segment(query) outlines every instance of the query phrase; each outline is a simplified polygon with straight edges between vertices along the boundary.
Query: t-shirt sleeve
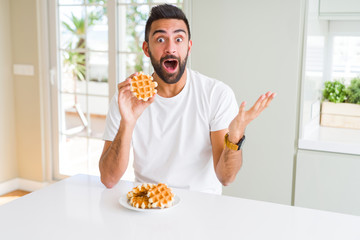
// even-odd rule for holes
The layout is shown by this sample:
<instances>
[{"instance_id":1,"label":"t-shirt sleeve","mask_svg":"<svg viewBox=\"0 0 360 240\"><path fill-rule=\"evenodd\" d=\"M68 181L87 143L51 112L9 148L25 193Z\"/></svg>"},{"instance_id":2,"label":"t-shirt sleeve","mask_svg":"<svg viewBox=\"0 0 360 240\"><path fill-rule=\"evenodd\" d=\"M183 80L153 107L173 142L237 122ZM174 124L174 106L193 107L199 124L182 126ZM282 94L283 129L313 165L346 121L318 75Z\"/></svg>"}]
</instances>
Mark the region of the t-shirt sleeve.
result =
<instances>
[{"instance_id":1,"label":"t-shirt sleeve","mask_svg":"<svg viewBox=\"0 0 360 240\"><path fill-rule=\"evenodd\" d=\"M121 117L119 110L118 103L117 92L113 97L110 102L108 113L106 118L105 129L103 136L103 140L112 141L113 141L118 131L120 123Z\"/></svg>"},{"instance_id":2,"label":"t-shirt sleeve","mask_svg":"<svg viewBox=\"0 0 360 240\"><path fill-rule=\"evenodd\" d=\"M239 109L236 100L235 95L231 88L223 83L216 86L213 92L211 99L210 131L217 131L222 130L228 128L230 122L234 119L237 114Z\"/></svg>"}]
</instances>

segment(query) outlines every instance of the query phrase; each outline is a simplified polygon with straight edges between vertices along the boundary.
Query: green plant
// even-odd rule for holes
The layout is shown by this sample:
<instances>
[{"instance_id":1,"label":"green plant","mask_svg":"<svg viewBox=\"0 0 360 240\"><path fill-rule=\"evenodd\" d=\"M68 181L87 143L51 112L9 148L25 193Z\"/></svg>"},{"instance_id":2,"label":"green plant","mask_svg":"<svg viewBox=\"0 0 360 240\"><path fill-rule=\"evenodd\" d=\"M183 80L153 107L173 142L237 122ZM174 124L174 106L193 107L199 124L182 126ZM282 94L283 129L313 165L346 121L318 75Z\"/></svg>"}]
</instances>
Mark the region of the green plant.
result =
<instances>
[{"instance_id":1,"label":"green plant","mask_svg":"<svg viewBox=\"0 0 360 240\"><path fill-rule=\"evenodd\" d=\"M98 10L94 10L89 12L87 16L87 23L85 19L85 16L77 17L71 12L71 16L68 16L68 21L62 21L62 25L67 31L73 35L73 38L69 40L66 47L66 51L63 52L63 64L72 74L74 86L74 102L77 106L77 81L82 81L86 80L86 61L87 61L85 53L87 45L86 44L86 23L88 28L93 27L96 23L101 21L103 17L107 10L106 8L100 9ZM89 3L103 3L103 0L89 0ZM75 45L73 45L73 40L76 39Z\"/></svg>"},{"instance_id":2,"label":"green plant","mask_svg":"<svg viewBox=\"0 0 360 240\"><path fill-rule=\"evenodd\" d=\"M337 80L333 81L326 81L325 84L325 88L323 91L323 97L331 102L338 103L343 103L347 99L347 95L345 86L341 81Z\"/></svg>"},{"instance_id":3,"label":"green plant","mask_svg":"<svg viewBox=\"0 0 360 240\"><path fill-rule=\"evenodd\" d=\"M143 71L144 62L143 58L142 49L142 40L143 31L139 31L138 26L141 25L145 26L146 20L148 16L148 11L141 11L142 7L135 4L139 1L133 0L130 2L135 5L129 5L127 10L126 19L127 23L126 34L130 39L128 47L130 51L136 53L141 53L136 55L134 62L135 63L134 67L132 61L129 57L127 63L127 72L139 71Z\"/></svg>"},{"instance_id":4,"label":"green plant","mask_svg":"<svg viewBox=\"0 0 360 240\"><path fill-rule=\"evenodd\" d=\"M63 61L65 66L70 70L73 75L73 77L74 81L79 80L85 80L85 76L86 68L84 64L85 60L85 55L83 54L79 54L79 52L68 51L63 53L64 60ZM73 49L71 41L68 45L67 49Z\"/></svg>"},{"instance_id":5,"label":"green plant","mask_svg":"<svg viewBox=\"0 0 360 240\"><path fill-rule=\"evenodd\" d=\"M360 77L355 77L357 78L352 79L350 85L347 87L346 92L348 96L347 102L351 103L360 104Z\"/></svg>"},{"instance_id":6,"label":"green plant","mask_svg":"<svg viewBox=\"0 0 360 240\"><path fill-rule=\"evenodd\" d=\"M72 45L72 40L69 41L66 49L67 53L64 56L64 64L69 67L73 71L73 75L76 76L76 80L86 80L86 59L85 55L86 43L86 37L85 16L77 17L71 12L71 16L68 16L68 22L62 20L62 24L67 31L71 33L73 37L77 39L75 46ZM89 28L93 26L97 23L101 21L107 11L107 7L99 10L94 10L88 13L87 20L87 27ZM89 0L89 3L102 3L105 1L99 0Z\"/></svg>"}]
</instances>

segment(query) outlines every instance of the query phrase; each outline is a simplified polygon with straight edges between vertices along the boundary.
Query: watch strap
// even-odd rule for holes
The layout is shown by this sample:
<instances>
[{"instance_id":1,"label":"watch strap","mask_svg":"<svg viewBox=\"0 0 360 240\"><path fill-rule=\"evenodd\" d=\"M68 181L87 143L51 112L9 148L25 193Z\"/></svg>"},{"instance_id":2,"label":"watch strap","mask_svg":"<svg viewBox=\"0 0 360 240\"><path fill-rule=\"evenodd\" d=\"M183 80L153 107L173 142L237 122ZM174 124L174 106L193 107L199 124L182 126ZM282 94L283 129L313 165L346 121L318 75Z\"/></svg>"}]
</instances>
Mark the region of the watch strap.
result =
<instances>
[{"instance_id":1,"label":"watch strap","mask_svg":"<svg viewBox=\"0 0 360 240\"><path fill-rule=\"evenodd\" d=\"M225 149L225 146L230 149L236 151L240 150L243 143L245 139L245 135L243 135L243 136L237 144L233 143L228 140L229 134L228 132L225 136L224 147Z\"/></svg>"}]
</instances>

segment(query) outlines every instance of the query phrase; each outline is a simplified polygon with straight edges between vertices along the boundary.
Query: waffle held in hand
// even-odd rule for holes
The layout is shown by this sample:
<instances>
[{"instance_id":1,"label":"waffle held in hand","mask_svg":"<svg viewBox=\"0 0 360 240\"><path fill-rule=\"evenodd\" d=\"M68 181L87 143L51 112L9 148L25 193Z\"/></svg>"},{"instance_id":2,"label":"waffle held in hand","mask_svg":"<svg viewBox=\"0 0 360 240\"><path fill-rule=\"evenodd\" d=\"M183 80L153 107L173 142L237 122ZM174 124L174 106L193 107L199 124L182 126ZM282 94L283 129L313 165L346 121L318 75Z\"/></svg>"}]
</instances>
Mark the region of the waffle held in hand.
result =
<instances>
[{"instance_id":1,"label":"waffle held in hand","mask_svg":"<svg viewBox=\"0 0 360 240\"><path fill-rule=\"evenodd\" d=\"M157 93L156 87L158 86L157 82L153 81L153 77L151 76L146 75L141 72L138 75L134 76L131 80L131 85L130 89L133 93L135 97L136 97L140 100L141 99L145 101L146 101Z\"/></svg>"},{"instance_id":2,"label":"waffle held in hand","mask_svg":"<svg viewBox=\"0 0 360 240\"><path fill-rule=\"evenodd\" d=\"M166 184L160 183L157 185L145 183L135 187L132 191L128 192L127 197L130 203L133 207L145 209L156 208L167 208L172 206L174 199L174 195L171 190Z\"/></svg>"}]
</instances>

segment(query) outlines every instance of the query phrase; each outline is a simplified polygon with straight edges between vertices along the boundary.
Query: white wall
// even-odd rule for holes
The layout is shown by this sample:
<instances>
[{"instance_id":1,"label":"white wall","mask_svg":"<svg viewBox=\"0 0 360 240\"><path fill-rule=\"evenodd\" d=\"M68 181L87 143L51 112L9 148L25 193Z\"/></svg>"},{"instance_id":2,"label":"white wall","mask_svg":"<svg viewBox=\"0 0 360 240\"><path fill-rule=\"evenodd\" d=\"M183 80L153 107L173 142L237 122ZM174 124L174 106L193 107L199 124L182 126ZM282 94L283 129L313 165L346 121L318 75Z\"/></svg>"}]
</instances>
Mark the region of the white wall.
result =
<instances>
[{"instance_id":1,"label":"white wall","mask_svg":"<svg viewBox=\"0 0 360 240\"><path fill-rule=\"evenodd\" d=\"M17 177L16 143L15 138L15 121L14 98L14 90L12 72L11 34L10 13L10 0L0 0L0 67L0 139L0 183L13 178Z\"/></svg>"},{"instance_id":2,"label":"white wall","mask_svg":"<svg viewBox=\"0 0 360 240\"><path fill-rule=\"evenodd\" d=\"M191 62L191 67L209 76L219 79L232 87L239 103L245 99L250 107L261 94L269 90L279 93L277 97L258 119L251 123L246 132L247 139L244 148L244 162L235 182L230 186L224 188L224 194L285 204L291 204L293 175L293 167L298 125L298 97L301 49L302 45L302 22L304 15L304 0L227 0L217 1L196 0L192 2L192 28L193 44Z\"/></svg>"},{"instance_id":3,"label":"white wall","mask_svg":"<svg viewBox=\"0 0 360 240\"><path fill-rule=\"evenodd\" d=\"M19 177L34 181L43 181L42 143L41 134L41 113L39 67L38 44L37 13L37 0L10 0L10 7L11 34L12 52L12 64L24 64L34 66L35 71L34 76L29 76L13 75L14 88L15 94L15 113L17 158L19 166L18 171Z\"/></svg>"}]
</instances>

